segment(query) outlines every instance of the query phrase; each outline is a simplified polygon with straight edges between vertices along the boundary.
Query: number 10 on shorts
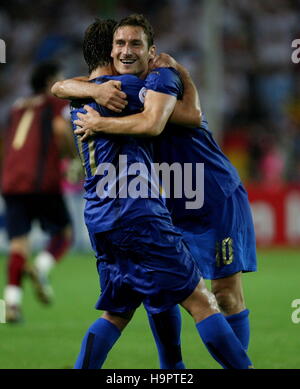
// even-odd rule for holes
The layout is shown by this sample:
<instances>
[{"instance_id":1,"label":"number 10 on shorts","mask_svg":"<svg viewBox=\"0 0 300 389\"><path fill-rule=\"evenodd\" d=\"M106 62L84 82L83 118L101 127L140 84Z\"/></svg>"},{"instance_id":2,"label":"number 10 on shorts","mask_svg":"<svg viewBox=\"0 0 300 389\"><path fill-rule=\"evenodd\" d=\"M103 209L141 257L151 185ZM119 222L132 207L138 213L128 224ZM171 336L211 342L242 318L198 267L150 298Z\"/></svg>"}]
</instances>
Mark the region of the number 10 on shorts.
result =
<instances>
[{"instance_id":1,"label":"number 10 on shorts","mask_svg":"<svg viewBox=\"0 0 300 389\"><path fill-rule=\"evenodd\" d=\"M232 238L228 237L229 238L225 238L222 242L217 242L216 247L216 263L218 267L225 265L230 265L233 261L233 242Z\"/></svg>"},{"instance_id":2,"label":"number 10 on shorts","mask_svg":"<svg viewBox=\"0 0 300 389\"><path fill-rule=\"evenodd\" d=\"M0 300L0 324L6 323L5 318L5 302L4 300Z\"/></svg>"}]
</instances>

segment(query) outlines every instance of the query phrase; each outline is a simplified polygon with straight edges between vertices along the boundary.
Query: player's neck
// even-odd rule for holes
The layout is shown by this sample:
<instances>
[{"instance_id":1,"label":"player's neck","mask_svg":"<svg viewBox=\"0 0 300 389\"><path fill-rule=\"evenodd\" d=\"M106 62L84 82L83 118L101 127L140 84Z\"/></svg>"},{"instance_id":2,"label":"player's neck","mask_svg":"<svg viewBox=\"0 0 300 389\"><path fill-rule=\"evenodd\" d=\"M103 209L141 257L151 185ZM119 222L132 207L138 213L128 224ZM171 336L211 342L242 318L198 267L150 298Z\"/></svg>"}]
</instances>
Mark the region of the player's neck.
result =
<instances>
[{"instance_id":1,"label":"player's neck","mask_svg":"<svg viewBox=\"0 0 300 389\"><path fill-rule=\"evenodd\" d=\"M142 73L138 75L137 75L140 79L144 80L147 76L149 72L149 69L148 68L144 70L143 73Z\"/></svg>"},{"instance_id":2,"label":"player's neck","mask_svg":"<svg viewBox=\"0 0 300 389\"><path fill-rule=\"evenodd\" d=\"M109 65L107 66L105 66L99 67L94 70L90 73L89 77L90 81L92 79L106 75L112 75L113 73L112 67Z\"/></svg>"}]
</instances>

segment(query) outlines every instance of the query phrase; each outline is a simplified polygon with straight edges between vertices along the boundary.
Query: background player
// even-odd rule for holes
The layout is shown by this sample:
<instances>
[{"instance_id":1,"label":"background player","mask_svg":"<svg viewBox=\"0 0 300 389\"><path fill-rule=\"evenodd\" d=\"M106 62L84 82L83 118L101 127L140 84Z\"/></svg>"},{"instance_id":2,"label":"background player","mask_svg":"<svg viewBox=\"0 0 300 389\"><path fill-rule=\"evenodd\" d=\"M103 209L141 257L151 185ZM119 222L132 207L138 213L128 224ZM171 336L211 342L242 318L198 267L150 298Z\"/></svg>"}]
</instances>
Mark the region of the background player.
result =
<instances>
[{"instance_id":1,"label":"background player","mask_svg":"<svg viewBox=\"0 0 300 389\"><path fill-rule=\"evenodd\" d=\"M228 321L239 337L243 345L247 350L249 339L249 329L248 312L245 308L240 275L241 271L256 271L255 239L252 220L248 200L239 178L235 170L216 144L208 129L205 118L201 130L190 130L177 127L166 131L159 143L159 159L170 163L177 162L205 162L205 202L204 207L197 211L185 210L183 206L186 199L179 199L171 202L170 207L174 221L186 231L185 237L191 249L206 277L212 279L212 288L223 311L227 316ZM155 124L148 118L149 112L145 112L134 117L123 119L104 119L101 128L104 132L118 134L123 132L128 134L151 135L159 133L161 126L159 122ZM90 121L80 116L83 120L76 123L84 129L76 131L80 134L87 130L86 136L97 126L97 114L91 112ZM164 320L156 318L158 323L168 320L164 316ZM157 90L163 93L168 93L162 88ZM117 55L116 68L120 67ZM153 134L153 128L159 129ZM222 223L219 222L222 214Z\"/></svg>"},{"instance_id":2,"label":"background player","mask_svg":"<svg viewBox=\"0 0 300 389\"><path fill-rule=\"evenodd\" d=\"M61 77L59 65L53 63L44 63L37 66L33 71L31 78L32 96L17 100L11 111L9 126L5 138L2 168L1 186L6 208L6 228L10 242L7 272L7 285L4 291L4 299L6 303L7 322L18 322L21 318L22 288L22 281L25 271L30 276L36 288L37 295L41 302L50 303L52 299L52 290L48 280L48 272L62 256L70 246L72 229L68 212L60 188L61 183L60 164L62 155L75 157L75 151L70 124L65 117L66 103L52 96L50 90L53 83ZM51 238L45 249L36 256L33 267L26 263L30 253L28 237L33 220L38 220L43 230L50 234Z\"/></svg>"}]
</instances>

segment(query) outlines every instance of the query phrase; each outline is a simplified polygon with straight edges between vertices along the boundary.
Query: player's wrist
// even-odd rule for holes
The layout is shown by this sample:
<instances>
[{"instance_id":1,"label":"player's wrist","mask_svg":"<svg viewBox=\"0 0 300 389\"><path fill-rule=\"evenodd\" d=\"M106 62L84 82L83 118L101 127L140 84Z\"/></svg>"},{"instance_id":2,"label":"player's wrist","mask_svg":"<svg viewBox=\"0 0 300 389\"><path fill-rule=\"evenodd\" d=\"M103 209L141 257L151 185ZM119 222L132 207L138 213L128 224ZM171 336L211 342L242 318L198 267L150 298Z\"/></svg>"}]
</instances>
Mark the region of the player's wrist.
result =
<instances>
[{"instance_id":1,"label":"player's wrist","mask_svg":"<svg viewBox=\"0 0 300 389\"><path fill-rule=\"evenodd\" d=\"M103 132L104 132L105 126L107 119L108 118L102 117L99 114L93 118L90 126L91 130L96 133Z\"/></svg>"},{"instance_id":2,"label":"player's wrist","mask_svg":"<svg viewBox=\"0 0 300 389\"><path fill-rule=\"evenodd\" d=\"M101 96L99 96L99 88L97 88L101 86L102 85L98 85L89 83L87 90L88 96L89 94L88 98L90 98L94 100L98 100L98 102L100 98L101 100Z\"/></svg>"}]
</instances>

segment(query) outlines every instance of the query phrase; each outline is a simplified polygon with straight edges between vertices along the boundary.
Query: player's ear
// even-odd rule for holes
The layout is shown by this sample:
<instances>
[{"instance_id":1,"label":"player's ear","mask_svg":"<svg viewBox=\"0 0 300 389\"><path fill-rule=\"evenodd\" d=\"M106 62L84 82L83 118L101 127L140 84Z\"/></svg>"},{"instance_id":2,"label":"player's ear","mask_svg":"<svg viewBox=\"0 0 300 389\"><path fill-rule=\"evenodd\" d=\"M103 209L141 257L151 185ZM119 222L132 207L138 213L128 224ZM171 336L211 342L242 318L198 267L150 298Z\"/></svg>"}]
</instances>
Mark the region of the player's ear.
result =
<instances>
[{"instance_id":1,"label":"player's ear","mask_svg":"<svg viewBox=\"0 0 300 389\"><path fill-rule=\"evenodd\" d=\"M156 54L156 47L157 46L153 45L149 48L149 58L150 60L155 58Z\"/></svg>"},{"instance_id":2,"label":"player's ear","mask_svg":"<svg viewBox=\"0 0 300 389\"><path fill-rule=\"evenodd\" d=\"M112 44L112 49L110 55L113 59L114 51L114 47Z\"/></svg>"}]
</instances>

